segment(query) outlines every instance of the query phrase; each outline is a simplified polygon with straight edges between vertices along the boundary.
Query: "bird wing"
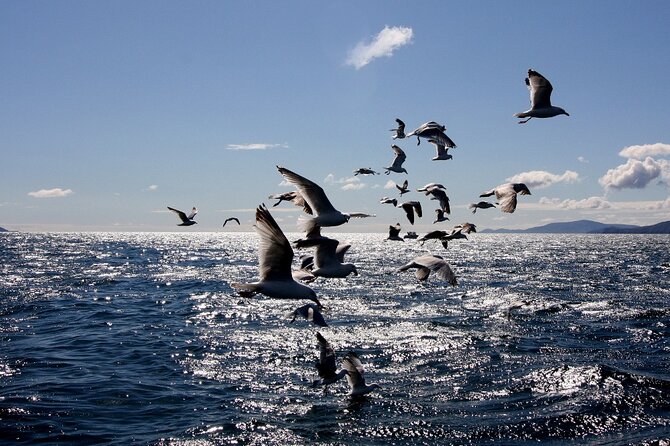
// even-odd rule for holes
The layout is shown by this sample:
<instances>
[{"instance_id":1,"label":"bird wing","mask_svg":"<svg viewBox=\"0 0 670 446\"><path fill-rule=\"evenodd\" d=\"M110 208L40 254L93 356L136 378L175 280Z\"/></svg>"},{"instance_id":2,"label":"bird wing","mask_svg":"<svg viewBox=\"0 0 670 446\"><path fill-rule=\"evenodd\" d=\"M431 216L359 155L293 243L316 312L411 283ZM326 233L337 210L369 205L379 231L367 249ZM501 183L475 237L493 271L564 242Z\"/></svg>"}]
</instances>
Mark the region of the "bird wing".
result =
<instances>
[{"instance_id":1,"label":"bird wing","mask_svg":"<svg viewBox=\"0 0 670 446\"><path fill-rule=\"evenodd\" d=\"M320 354L320 359L317 368L320 377L324 378L332 376L336 373L336 365L335 354L333 349L325 338L321 334L317 332L316 335L319 344Z\"/></svg>"},{"instance_id":2,"label":"bird wing","mask_svg":"<svg viewBox=\"0 0 670 446\"><path fill-rule=\"evenodd\" d=\"M422 208L420 202L416 201L412 201L414 202L411 202L414 209L418 217L422 217Z\"/></svg>"},{"instance_id":3,"label":"bird wing","mask_svg":"<svg viewBox=\"0 0 670 446\"><path fill-rule=\"evenodd\" d=\"M411 202L406 202L401 205L401 206L405 212L408 219L411 224L415 223L414 222L414 210L413 206Z\"/></svg>"},{"instance_id":4,"label":"bird wing","mask_svg":"<svg viewBox=\"0 0 670 446\"><path fill-rule=\"evenodd\" d=\"M231 218L227 218L224 222L223 224L224 228L225 226L229 221L233 221L237 222L238 225L240 225L240 222L238 218L234 217L229 217Z\"/></svg>"},{"instance_id":5,"label":"bird wing","mask_svg":"<svg viewBox=\"0 0 670 446\"><path fill-rule=\"evenodd\" d=\"M361 386L365 386L364 371L363 365L357 355L353 352L349 352L342 361L342 366L347 372L347 380L352 390Z\"/></svg>"},{"instance_id":6,"label":"bird wing","mask_svg":"<svg viewBox=\"0 0 670 446\"><path fill-rule=\"evenodd\" d=\"M337 259L340 263L344 263L344 257L345 255L351 247L352 245L348 243L340 243L337 245L336 254Z\"/></svg>"},{"instance_id":7,"label":"bird wing","mask_svg":"<svg viewBox=\"0 0 670 446\"><path fill-rule=\"evenodd\" d=\"M389 226L389 237L398 237L401 230L401 228L399 224L398 224L394 226Z\"/></svg>"},{"instance_id":8,"label":"bird wing","mask_svg":"<svg viewBox=\"0 0 670 446\"><path fill-rule=\"evenodd\" d=\"M317 215L330 212L337 212L330 202L322 188L315 183L287 169L277 165L277 169L286 180L298 188L299 192L312 210L316 211Z\"/></svg>"},{"instance_id":9,"label":"bird wing","mask_svg":"<svg viewBox=\"0 0 670 446\"><path fill-rule=\"evenodd\" d=\"M370 214L358 212L351 212L346 214L353 218L361 218L376 217L376 214Z\"/></svg>"},{"instance_id":10,"label":"bird wing","mask_svg":"<svg viewBox=\"0 0 670 446\"><path fill-rule=\"evenodd\" d=\"M198 210L194 207L193 207L190 214L188 215L188 219L190 220L194 220L193 219L198 212Z\"/></svg>"},{"instance_id":11,"label":"bird wing","mask_svg":"<svg viewBox=\"0 0 670 446\"><path fill-rule=\"evenodd\" d=\"M515 211L517 204L517 193L513 193L499 197L498 196L500 208L502 212L511 213Z\"/></svg>"},{"instance_id":12,"label":"bird wing","mask_svg":"<svg viewBox=\"0 0 670 446\"><path fill-rule=\"evenodd\" d=\"M399 168L400 168L406 159L406 155L404 151L399 147L396 145L392 145L392 148L395 154L395 158L394 158L392 163L392 167Z\"/></svg>"},{"instance_id":13,"label":"bird wing","mask_svg":"<svg viewBox=\"0 0 670 446\"><path fill-rule=\"evenodd\" d=\"M317 269L326 266L341 263L337 261L336 250L339 242L337 240L323 237L316 242L317 247L314 258L314 262Z\"/></svg>"},{"instance_id":14,"label":"bird wing","mask_svg":"<svg viewBox=\"0 0 670 446\"><path fill-rule=\"evenodd\" d=\"M539 73L529 68L528 72L528 76L525 80L527 86L530 92L531 109L551 107L550 99L553 88L550 82L543 76Z\"/></svg>"},{"instance_id":15,"label":"bird wing","mask_svg":"<svg viewBox=\"0 0 670 446\"><path fill-rule=\"evenodd\" d=\"M254 228L260 237L259 254L259 274L261 281L270 280L292 280L291 268L291 264L294 254L289 242L275 220L265 206L261 204L256 211L256 224Z\"/></svg>"},{"instance_id":16,"label":"bird wing","mask_svg":"<svg viewBox=\"0 0 670 446\"><path fill-rule=\"evenodd\" d=\"M179 217L181 221L185 223L189 221L189 219L184 212L168 206L167 208L171 211L175 212Z\"/></svg>"}]
</instances>

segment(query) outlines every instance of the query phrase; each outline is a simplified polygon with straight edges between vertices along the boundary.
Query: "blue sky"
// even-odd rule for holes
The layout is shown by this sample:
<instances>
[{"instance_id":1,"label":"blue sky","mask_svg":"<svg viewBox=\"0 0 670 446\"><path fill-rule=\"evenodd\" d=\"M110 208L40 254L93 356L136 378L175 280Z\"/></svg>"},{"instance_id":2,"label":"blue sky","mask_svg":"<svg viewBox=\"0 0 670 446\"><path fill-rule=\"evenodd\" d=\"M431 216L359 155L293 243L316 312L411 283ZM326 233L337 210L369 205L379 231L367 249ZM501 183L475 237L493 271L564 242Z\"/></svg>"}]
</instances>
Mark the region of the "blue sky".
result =
<instances>
[{"instance_id":1,"label":"blue sky","mask_svg":"<svg viewBox=\"0 0 670 446\"><path fill-rule=\"evenodd\" d=\"M670 219L670 94L669 3L664 1L630 2L484 2L321 2L19 1L0 1L0 166L0 227L26 231L176 231L218 231L226 217L239 216L242 230L251 230L254 208L272 193L288 191L274 165L280 164L322 185L338 210L376 213L375 219L357 220L337 229L344 231L380 230L397 221L412 230L399 209L379 204L380 197L398 195L386 182L409 180L411 189L432 182L445 184L452 206L451 224L470 221L482 228L519 228L584 218L646 225ZM431 119L443 123L457 146L450 161L432 161L433 146L408 139L397 141L407 154L408 173L351 179L354 168L371 167L381 172L392 160L390 131L397 116L406 122L408 131ZM554 84L552 102L571 114L519 124L513 114L530 108L524 78L529 67L541 72ZM532 191L511 215L492 209L471 214L467 207L479 194L512 178L525 181ZM199 209L196 226L181 229L166 206ZM296 231L297 208L281 205L274 214L286 232ZM422 201L426 213L413 230L432 229L434 203L415 192L403 197Z\"/></svg>"}]
</instances>

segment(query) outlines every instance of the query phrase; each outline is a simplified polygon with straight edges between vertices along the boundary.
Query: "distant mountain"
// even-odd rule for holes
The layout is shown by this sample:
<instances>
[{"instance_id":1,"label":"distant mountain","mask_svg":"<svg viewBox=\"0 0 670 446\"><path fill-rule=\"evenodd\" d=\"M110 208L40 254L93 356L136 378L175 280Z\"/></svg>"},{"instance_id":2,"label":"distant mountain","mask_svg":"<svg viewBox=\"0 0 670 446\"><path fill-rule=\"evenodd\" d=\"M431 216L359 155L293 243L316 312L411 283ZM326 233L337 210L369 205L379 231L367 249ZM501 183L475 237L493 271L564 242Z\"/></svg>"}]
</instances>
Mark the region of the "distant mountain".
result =
<instances>
[{"instance_id":1,"label":"distant mountain","mask_svg":"<svg viewBox=\"0 0 670 446\"><path fill-rule=\"evenodd\" d=\"M523 230L499 229L486 229L479 232L486 233L598 233L609 234L620 233L633 234L637 233L648 234L654 233L659 234L670 234L670 221L663 222L650 226L641 226L617 224L606 224L589 220L577 220L579 221L552 223L541 226L533 227Z\"/></svg>"}]
</instances>

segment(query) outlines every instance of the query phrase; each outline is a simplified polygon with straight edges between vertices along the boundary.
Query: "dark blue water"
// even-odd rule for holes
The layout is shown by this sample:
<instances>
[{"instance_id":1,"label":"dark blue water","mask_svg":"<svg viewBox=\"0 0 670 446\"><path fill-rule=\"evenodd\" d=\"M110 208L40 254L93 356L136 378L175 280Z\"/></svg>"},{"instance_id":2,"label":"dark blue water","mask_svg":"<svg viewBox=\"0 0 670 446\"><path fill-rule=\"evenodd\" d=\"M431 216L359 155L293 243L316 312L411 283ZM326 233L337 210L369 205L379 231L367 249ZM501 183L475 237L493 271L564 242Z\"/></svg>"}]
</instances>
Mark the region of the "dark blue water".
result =
<instances>
[{"instance_id":1,"label":"dark blue water","mask_svg":"<svg viewBox=\"0 0 670 446\"><path fill-rule=\"evenodd\" d=\"M327 395L308 386L316 376L316 329L303 320L290 325L289 313L302 302L239 298L228 284L257 278L256 238L255 234L122 234L112 233L0 234L0 444L110 444L195 445L222 444L533 444L537 443L595 445L670 444L670 236L603 235L478 235L450 244L448 252L440 245L384 242L381 234L350 234L337 236L353 243L348 259L357 265L361 276L313 282L331 326L320 330L341 356L354 349L365 363L367 381L380 384L383 390L359 401L349 399L345 381L333 386ZM435 279L419 285L411 272L396 273L399 266L426 250L445 256L460 279L456 289Z\"/></svg>"}]
</instances>

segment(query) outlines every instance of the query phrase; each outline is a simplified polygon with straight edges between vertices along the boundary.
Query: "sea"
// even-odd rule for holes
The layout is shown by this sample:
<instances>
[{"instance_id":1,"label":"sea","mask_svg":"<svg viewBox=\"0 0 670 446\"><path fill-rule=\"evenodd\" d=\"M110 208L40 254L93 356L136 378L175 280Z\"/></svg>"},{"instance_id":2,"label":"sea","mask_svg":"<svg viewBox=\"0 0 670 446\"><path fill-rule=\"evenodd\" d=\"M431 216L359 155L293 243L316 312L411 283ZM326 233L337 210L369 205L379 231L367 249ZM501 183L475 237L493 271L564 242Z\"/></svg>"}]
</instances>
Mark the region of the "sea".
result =
<instances>
[{"instance_id":1,"label":"sea","mask_svg":"<svg viewBox=\"0 0 670 446\"><path fill-rule=\"evenodd\" d=\"M258 236L253 233L6 233L0 235L0 445L54 444L155 445L535 445L670 445L670 235L474 234L450 244L384 241L385 234L330 234L352 245L346 260L356 264L360 275L341 279L318 279L310 285L318 294L329 327L317 327L302 318L291 323L291 312L306 301L238 297L230 283L254 281L258 276ZM318 355L317 330L331 343L338 358L354 350L363 362L366 381L382 388L362 398L349 398L346 379L325 389L312 387ZM426 252L443 256L459 278L455 288L433 276L421 284L411 271L398 272L399 266Z\"/></svg>"}]
</instances>

